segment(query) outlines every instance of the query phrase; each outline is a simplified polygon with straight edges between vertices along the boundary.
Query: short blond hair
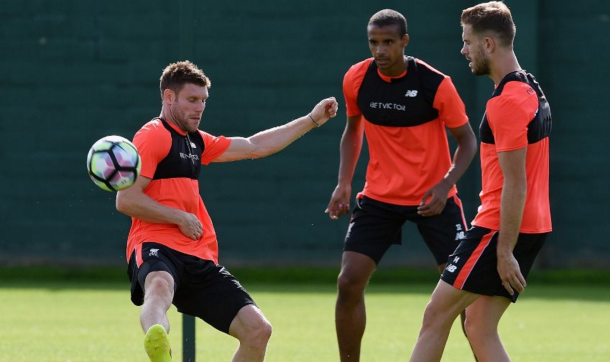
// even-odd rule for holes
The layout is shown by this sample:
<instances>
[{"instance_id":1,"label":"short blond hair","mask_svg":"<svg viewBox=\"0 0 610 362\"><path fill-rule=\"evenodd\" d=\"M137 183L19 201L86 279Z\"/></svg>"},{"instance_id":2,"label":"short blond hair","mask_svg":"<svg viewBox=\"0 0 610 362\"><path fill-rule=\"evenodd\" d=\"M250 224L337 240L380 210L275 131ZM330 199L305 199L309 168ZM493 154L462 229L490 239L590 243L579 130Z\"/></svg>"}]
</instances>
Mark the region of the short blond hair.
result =
<instances>
[{"instance_id":1,"label":"short blond hair","mask_svg":"<svg viewBox=\"0 0 610 362\"><path fill-rule=\"evenodd\" d=\"M513 21L511 13L508 7L502 1L490 1L492 2L482 3L477 5L463 10L461 17L461 25L471 25L474 34L482 35L488 32L494 32L500 41L500 45L507 47L512 47L514 40L516 31L516 27Z\"/></svg>"}]
</instances>

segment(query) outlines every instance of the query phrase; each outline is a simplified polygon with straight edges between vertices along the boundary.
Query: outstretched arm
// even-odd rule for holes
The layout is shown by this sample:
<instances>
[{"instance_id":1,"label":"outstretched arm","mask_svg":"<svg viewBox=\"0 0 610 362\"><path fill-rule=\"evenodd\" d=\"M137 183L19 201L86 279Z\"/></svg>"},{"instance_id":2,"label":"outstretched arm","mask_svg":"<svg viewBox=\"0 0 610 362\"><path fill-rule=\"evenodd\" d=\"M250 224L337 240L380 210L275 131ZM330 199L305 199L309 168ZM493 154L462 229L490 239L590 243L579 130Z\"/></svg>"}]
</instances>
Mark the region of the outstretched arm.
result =
<instances>
[{"instance_id":1,"label":"outstretched arm","mask_svg":"<svg viewBox=\"0 0 610 362\"><path fill-rule=\"evenodd\" d=\"M346 127L342 136L340 146L340 162L338 179L338 183L332 194L331 199L325 212L328 213L330 218L335 220L349 212L351 196L351 185L358 159L360 155L363 142L364 125L361 115L348 117Z\"/></svg>"},{"instance_id":2,"label":"outstretched arm","mask_svg":"<svg viewBox=\"0 0 610 362\"><path fill-rule=\"evenodd\" d=\"M275 127L258 133L248 138L238 137L231 137L231 143L228 149L220 156L213 161L215 162L225 162L246 159L252 159L265 157L278 152L312 129L323 125L331 118L335 117L338 105L334 97L330 97L319 102L308 115L299 118L281 126Z\"/></svg>"},{"instance_id":3,"label":"outstretched arm","mask_svg":"<svg viewBox=\"0 0 610 362\"><path fill-rule=\"evenodd\" d=\"M425 194L418 209L418 214L426 216L433 216L441 213L445 207L448 193L450 189L454 186L464 173L470 164L477 150L477 141L470 124L467 123L462 126L448 129L457 142L457 147L454 154L452 165L444 178L429 190Z\"/></svg>"},{"instance_id":4,"label":"outstretched arm","mask_svg":"<svg viewBox=\"0 0 610 362\"><path fill-rule=\"evenodd\" d=\"M116 202L116 210L127 215L147 222L176 224L184 235L197 241L201 236L203 231L203 227L201 223L195 215L181 210L165 206L157 202L142 192L152 180L143 176L139 176L134 184L130 187L117 193Z\"/></svg>"}]
</instances>

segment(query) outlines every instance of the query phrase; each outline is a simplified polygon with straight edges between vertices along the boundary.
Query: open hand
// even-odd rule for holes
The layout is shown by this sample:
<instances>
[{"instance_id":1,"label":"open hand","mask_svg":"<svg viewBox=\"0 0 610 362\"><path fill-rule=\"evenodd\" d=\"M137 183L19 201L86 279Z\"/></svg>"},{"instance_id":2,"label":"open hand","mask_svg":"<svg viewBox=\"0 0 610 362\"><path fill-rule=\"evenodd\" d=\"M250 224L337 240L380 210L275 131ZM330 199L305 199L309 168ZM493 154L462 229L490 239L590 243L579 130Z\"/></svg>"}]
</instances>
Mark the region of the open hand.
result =
<instances>
[{"instance_id":1,"label":"open hand","mask_svg":"<svg viewBox=\"0 0 610 362\"><path fill-rule=\"evenodd\" d=\"M520 270L518 262L512 253L510 255L504 256L498 256L498 261L497 268L502 284L511 296L514 295L514 291L521 293L523 292L526 286L526 282Z\"/></svg>"}]
</instances>

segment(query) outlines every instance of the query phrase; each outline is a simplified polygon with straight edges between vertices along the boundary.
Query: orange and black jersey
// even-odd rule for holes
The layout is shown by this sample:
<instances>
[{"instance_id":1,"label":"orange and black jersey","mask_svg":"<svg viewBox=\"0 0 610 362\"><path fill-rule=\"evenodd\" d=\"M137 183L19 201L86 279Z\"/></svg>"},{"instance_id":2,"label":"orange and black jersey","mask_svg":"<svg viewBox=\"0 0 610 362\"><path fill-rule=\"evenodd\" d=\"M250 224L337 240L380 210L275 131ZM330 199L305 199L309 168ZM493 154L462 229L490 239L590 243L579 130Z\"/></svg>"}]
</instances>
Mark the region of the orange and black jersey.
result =
<instances>
[{"instance_id":1,"label":"orange and black jersey","mask_svg":"<svg viewBox=\"0 0 610 362\"><path fill-rule=\"evenodd\" d=\"M152 223L133 218L126 251L128 260L135 249L135 255L141 255L140 251L143 242L156 242L183 253L196 256L202 259L218 262L218 248L216 236L212 222L200 195L198 178L202 164L207 165L223 153L229 147L231 140L224 137L216 137L202 131L187 133L162 119L156 118L146 124L136 133L133 142L140 152L142 163L141 176L152 179L143 192L156 201L166 206L188 212L197 216L203 226L203 234L199 240L193 240L182 234L177 225L171 224ZM138 265L142 262L138 260Z\"/></svg>"},{"instance_id":2,"label":"orange and black jersey","mask_svg":"<svg viewBox=\"0 0 610 362\"><path fill-rule=\"evenodd\" d=\"M364 120L364 131L368 144L370 160L368 165L364 189L360 194L382 202L407 206L419 205L426 191L443 179L452 164L445 127L456 128L468 123L464 105L449 77L420 60L412 57L406 57L407 69L404 73L396 77L388 77L380 73L372 57L354 65L349 69L344 78L343 88L348 117L362 116ZM447 197L452 197L458 192L454 186Z\"/></svg>"},{"instance_id":3,"label":"orange and black jersey","mask_svg":"<svg viewBox=\"0 0 610 362\"><path fill-rule=\"evenodd\" d=\"M520 233L543 233L552 231L549 196L549 137L552 126L551 111L547 100L540 86L533 76L522 70L507 74L496 88L486 107L486 112L480 125L482 178L481 205L473 223L474 225L498 231L500 224L500 206L504 178L498 159L498 153L512 151L527 147L526 164L527 186L527 194Z\"/></svg>"}]
</instances>

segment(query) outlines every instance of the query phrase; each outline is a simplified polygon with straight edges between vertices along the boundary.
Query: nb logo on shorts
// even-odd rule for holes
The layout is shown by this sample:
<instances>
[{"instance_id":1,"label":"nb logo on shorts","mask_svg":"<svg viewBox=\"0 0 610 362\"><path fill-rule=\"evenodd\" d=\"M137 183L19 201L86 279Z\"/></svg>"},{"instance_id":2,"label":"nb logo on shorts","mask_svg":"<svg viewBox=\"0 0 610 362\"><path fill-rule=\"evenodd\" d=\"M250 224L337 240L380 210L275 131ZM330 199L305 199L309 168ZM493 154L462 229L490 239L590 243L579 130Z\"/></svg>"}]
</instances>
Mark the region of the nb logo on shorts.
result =
<instances>
[{"instance_id":1,"label":"nb logo on shorts","mask_svg":"<svg viewBox=\"0 0 610 362\"><path fill-rule=\"evenodd\" d=\"M150 249L149 256L151 256L158 257L158 253L159 249Z\"/></svg>"},{"instance_id":2,"label":"nb logo on shorts","mask_svg":"<svg viewBox=\"0 0 610 362\"><path fill-rule=\"evenodd\" d=\"M457 268L458 267L452 264L451 264L449 265L445 268L445 269L451 273L454 273L456 270Z\"/></svg>"}]
</instances>

